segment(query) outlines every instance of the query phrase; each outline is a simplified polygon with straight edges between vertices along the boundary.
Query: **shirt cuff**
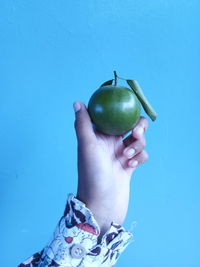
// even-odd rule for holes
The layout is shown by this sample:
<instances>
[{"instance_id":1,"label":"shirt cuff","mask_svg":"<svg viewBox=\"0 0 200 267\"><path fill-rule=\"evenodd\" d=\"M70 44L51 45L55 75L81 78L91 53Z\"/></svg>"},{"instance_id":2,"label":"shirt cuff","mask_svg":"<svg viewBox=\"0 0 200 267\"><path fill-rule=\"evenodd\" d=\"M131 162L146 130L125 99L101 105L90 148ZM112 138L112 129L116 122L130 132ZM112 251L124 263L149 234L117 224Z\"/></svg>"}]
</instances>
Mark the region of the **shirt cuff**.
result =
<instances>
[{"instance_id":1,"label":"shirt cuff","mask_svg":"<svg viewBox=\"0 0 200 267\"><path fill-rule=\"evenodd\" d=\"M97 240L100 233L100 229L92 213L83 202L79 200L72 194L68 194L68 197L65 209L64 214L58 223L52 238L46 247L41 252L36 254L38 265L26 265L31 267L34 266L43 267L50 266L73 267L80 266L88 267L95 266L110 267L116 263L120 255L129 244L133 241L133 237L132 233L127 231L120 225L112 221L109 230L102 236L101 243L97 244Z\"/></svg>"}]
</instances>

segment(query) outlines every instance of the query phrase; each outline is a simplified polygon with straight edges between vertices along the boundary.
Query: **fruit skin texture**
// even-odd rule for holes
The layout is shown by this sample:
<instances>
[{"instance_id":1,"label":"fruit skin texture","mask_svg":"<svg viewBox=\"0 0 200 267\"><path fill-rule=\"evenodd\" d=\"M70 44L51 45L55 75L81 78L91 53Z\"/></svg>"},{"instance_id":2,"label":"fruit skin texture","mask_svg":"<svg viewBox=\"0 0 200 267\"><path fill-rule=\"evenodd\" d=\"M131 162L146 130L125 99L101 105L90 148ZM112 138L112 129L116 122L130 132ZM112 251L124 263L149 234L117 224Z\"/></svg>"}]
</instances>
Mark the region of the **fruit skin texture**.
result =
<instances>
[{"instance_id":1,"label":"fruit skin texture","mask_svg":"<svg viewBox=\"0 0 200 267\"><path fill-rule=\"evenodd\" d=\"M134 128L138 121L140 117L141 108L140 107L140 103L134 92L130 89L122 86L106 85L108 86L103 86L94 92L89 101L88 106L88 112L92 121L95 125L97 130L103 133L110 135L122 135Z\"/></svg>"}]
</instances>

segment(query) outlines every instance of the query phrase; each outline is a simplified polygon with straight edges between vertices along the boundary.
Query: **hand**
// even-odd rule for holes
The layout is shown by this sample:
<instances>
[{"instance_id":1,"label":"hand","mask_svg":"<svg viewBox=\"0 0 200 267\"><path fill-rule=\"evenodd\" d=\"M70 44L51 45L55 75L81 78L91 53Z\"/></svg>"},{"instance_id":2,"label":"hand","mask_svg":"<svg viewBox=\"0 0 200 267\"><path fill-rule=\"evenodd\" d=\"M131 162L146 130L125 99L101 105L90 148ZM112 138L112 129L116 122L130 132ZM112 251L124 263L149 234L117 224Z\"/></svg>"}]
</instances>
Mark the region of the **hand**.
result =
<instances>
[{"instance_id":1,"label":"hand","mask_svg":"<svg viewBox=\"0 0 200 267\"><path fill-rule=\"evenodd\" d=\"M112 136L101 133L94 129L85 105L81 102L74 102L74 108L76 111L75 127L78 144L78 183L77 198L86 204L86 205L92 212L100 227L101 232L100 237L108 230L112 221L119 224L123 223L125 219L128 207L129 199L129 193L131 176L137 167L142 164L148 159L148 155L144 148L146 144L144 133L148 127L148 121L142 116L139 121L129 136L123 139L124 136Z\"/></svg>"}]
</instances>

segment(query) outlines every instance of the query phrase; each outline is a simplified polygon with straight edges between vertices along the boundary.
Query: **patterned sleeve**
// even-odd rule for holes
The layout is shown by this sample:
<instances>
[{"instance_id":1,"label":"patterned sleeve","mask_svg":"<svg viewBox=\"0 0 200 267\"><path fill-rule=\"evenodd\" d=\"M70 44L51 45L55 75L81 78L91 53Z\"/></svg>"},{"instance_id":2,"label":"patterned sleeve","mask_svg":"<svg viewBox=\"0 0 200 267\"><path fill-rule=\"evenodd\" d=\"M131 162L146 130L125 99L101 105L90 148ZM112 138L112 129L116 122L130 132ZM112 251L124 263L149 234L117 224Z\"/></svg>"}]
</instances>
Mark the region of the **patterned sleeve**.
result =
<instances>
[{"instance_id":1,"label":"patterned sleeve","mask_svg":"<svg viewBox=\"0 0 200 267\"><path fill-rule=\"evenodd\" d=\"M111 267L116 263L119 256L133 239L132 233L127 231L120 225L112 222L109 229L102 238L101 243L97 244L97 239L100 232L99 227L91 211L87 208L85 204L76 198L73 194L69 194L68 197L64 213L57 225L52 238L45 248L28 259L17 267L58 267L56 266L65 267L95 267L99 266L106 267Z\"/></svg>"}]
</instances>

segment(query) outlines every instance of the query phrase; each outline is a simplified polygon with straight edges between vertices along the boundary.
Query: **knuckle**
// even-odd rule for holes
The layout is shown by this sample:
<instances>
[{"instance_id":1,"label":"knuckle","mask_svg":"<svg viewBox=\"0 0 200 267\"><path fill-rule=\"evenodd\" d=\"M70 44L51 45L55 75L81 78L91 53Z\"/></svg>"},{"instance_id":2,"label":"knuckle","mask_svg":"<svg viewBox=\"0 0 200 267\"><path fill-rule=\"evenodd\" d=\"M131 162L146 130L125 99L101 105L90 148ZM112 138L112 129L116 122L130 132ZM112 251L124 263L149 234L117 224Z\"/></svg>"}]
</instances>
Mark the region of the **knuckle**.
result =
<instances>
[{"instance_id":1,"label":"knuckle","mask_svg":"<svg viewBox=\"0 0 200 267\"><path fill-rule=\"evenodd\" d=\"M147 119L143 116L141 116L141 120L145 120Z\"/></svg>"},{"instance_id":2,"label":"knuckle","mask_svg":"<svg viewBox=\"0 0 200 267\"><path fill-rule=\"evenodd\" d=\"M149 155L148 154L144 149L143 154L143 159L145 163L149 158Z\"/></svg>"},{"instance_id":3,"label":"knuckle","mask_svg":"<svg viewBox=\"0 0 200 267\"><path fill-rule=\"evenodd\" d=\"M143 116L141 116L141 123L143 126L143 127L145 130L146 131L149 125L148 120Z\"/></svg>"},{"instance_id":4,"label":"knuckle","mask_svg":"<svg viewBox=\"0 0 200 267\"><path fill-rule=\"evenodd\" d=\"M141 138L141 139L137 141L138 142L133 145L133 146L137 152L142 152L144 150L146 143L145 139L143 138Z\"/></svg>"},{"instance_id":5,"label":"knuckle","mask_svg":"<svg viewBox=\"0 0 200 267\"><path fill-rule=\"evenodd\" d=\"M140 164L144 164L148 159L149 158L148 154L144 149L141 153L141 155Z\"/></svg>"},{"instance_id":6,"label":"knuckle","mask_svg":"<svg viewBox=\"0 0 200 267\"><path fill-rule=\"evenodd\" d=\"M143 150L146 145L146 140L144 136L143 138L141 138L140 142L141 144L141 148L142 146Z\"/></svg>"},{"instance_id":7,"label":"knuckle","mask_svg":"<svg viewBox=\"0 0 200 267\"><path fill-rule=\"evenodd\" d=\"M80 124L77 119L74 121L74 127L76 130L80 127L79 124Z\"/></svg>"},{"instance_id":8,"label":"knuckle","mask_svg":"<svg viewBox=\"0 0 200 267\"><path fill-rule=\"evenodd\" d=\"M82 121L78 119L77 118L74 122L74 125L75 129L81 129L81 128L83 125L83 121Z\"/></svg>"}]
</instances>

